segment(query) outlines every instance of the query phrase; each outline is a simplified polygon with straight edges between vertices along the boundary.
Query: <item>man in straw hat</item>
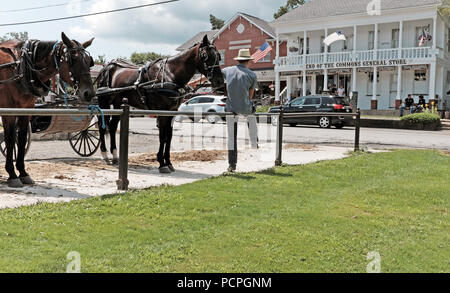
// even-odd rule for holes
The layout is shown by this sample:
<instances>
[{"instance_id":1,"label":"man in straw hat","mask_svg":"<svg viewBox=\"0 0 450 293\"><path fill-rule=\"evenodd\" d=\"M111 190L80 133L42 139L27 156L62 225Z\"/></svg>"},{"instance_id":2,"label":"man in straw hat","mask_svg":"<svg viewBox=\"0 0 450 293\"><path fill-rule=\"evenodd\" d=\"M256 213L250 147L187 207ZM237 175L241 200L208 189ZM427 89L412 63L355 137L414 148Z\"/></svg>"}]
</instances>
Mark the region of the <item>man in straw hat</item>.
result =
<instances>
[{"instance_id":1,"label":"man in straw hat","mask_svg":"<svg viewBox=\"0 0 450 293\"><path fill-rule=\"evenodd\" d=\"M255 73L248 68L249 61L253 59L250 54L250 49L240 49L238 56L234 60L239 61L238 65L225 68L222 71L227 83L227 89L228 97L226 105L226 111L231 112L237 115L242 115L247 116L254 113L254 107L251 101L257 87L257 77ZM236 169L237 161L237 136L238 116L227 117L228 141L228 152L229 166L228 171L233 173ZM252 148L257 148L257 125L255 116L247 117Z\"/></svg>"}]
</instances>

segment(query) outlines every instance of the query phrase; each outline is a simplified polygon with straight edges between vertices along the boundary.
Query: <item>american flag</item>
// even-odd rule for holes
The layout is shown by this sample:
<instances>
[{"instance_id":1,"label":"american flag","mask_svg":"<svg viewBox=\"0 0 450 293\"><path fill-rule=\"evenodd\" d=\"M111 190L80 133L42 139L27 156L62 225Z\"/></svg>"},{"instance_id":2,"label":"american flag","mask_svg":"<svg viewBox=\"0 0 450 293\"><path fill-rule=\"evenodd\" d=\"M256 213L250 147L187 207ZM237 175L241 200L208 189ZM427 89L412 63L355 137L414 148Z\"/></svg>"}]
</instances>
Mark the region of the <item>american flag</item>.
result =
<instances>
[{"instance_id":1,"label":"american flag","mask_svg":"<svg viewBox=\"0 0 450 293\"><path fill-rule=\"evenodd\" d=\"M422 33L419 37L419 47L422 47L425 43L427 41L431 41L432 39L432 37L426 29L422 28Z\"/></svg>"},{"instance_id":2,"label":"american flag","mask_svg":"<svg viewBox=\"0 0 450 293\"><path fill-rule=\"evenodd\" d=\"M261 48L256 51L251 57L254 59L253 62L257 63L258 61L262 59L271 51L272 51L272 47L266 42L261 46Z\"/></svg>"}]
</instances>

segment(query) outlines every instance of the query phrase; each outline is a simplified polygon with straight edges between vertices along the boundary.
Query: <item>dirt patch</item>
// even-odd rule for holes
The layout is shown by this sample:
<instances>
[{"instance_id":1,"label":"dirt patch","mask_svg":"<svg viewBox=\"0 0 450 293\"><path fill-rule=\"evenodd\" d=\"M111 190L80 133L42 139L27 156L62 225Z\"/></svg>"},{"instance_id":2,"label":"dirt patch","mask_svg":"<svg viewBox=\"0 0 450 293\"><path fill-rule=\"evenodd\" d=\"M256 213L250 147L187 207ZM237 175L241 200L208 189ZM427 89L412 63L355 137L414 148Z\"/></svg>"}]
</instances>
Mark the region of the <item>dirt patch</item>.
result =
<instances>
[{"instance_id":1,"label":"dirt patch","mask_svg":"<svg viewBox=\"0 0 450 293\"><path fill-rule=\"evenodd\" d=\"M283 148L290 149L300 149L306 151L314 151L318 150L317 146L313 145L297 144L288 144Z\"/></svg>"},{"instance_id":2,"label":"dirt patch","mask_svg":"<svg viewBox=\"0 0 450 293\"><path fill-rule=\"evenodd\" d=\"M179 152L175 152L171 153L171 159L172 163L189 162L187 161L198 162L212 162L225 159L227 153L226 151L208 150L202 151L195 151ZM134 167L138 166L143 167L150 166L154 166L158 164L157 159L157 154L146 153L148 154L143 154L136 157L130 157L129 164Z\"/></svg>"},{"instance_id":3,"label":"dirt patch","mask_svg":"<svg viewBox=\"0 0 450 293\"><path fill-rule=\"evenodd\" d=\"M443 154L450 156L450 151L442 151Z\"/></svg>"},{"instance_id":4,"label":"dirt patch","mask_svg":"<svg viewBox=\"0 0 450 293\"><path fill-rule=\"evenodd\" d=\"M107 170L112 171L117 171L118 166L107 165L100 159L71 159L67 160L53 160L46 162L27 162L27 172L32 175L35 180L44 180L51 178L67 181L72 181L74 176L79 172L80 168L92 171L103 171ZM190 162L212 162L225 159L226 157L227 151L206 150L202 151L172 152L171 155L171 160L173 163ZM154 168L158 166L157 157L157 153L149 153L136 156L130 156L129 161L130 168ZM0 176L7 178L6 170L0 169Z\"/></svg>"}]
</instances>

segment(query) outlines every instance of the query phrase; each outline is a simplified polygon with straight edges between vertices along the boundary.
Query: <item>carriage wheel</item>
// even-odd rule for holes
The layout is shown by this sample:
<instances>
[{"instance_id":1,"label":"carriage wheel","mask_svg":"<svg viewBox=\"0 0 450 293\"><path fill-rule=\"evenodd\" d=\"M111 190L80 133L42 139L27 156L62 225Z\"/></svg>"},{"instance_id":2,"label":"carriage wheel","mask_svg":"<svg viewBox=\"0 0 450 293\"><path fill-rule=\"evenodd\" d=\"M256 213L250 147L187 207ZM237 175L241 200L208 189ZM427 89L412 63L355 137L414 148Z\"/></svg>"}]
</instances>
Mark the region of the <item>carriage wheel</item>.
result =
<instances>
[{"instance_id":1,"label":"carriage wheel","mask_svg":"<svg viewBox=\"0 0 450 293\"><path fill-rule=\"evenodd\" d=\"M95 154L99 148L100 144L99 132L97 128L97 124L96 119L87 129L86 129L77 133L74 135L70 134L69 139L72 148L76 153L82 157L89 157Z\"/></svg>"},{"instance_id":2,"label":"carriage wheel","mask_svg":"<svg viewBox=\"0 0 450 293\"><path fill-rule=\"evenodd\" d=\"M0 134L0 150L4 157L6 158L6 143L4 139L4 135L3 124L0 122L1 129ZM25 148L25 155L27 154L30 147L31 141L31 124L28 125L27 134L27 140ZM16 126L16 134L14 147L13 154L13 161L15 162L17 158L18 148L17 139L18 133L18 129Z\"/></svg>"}]
</instances>

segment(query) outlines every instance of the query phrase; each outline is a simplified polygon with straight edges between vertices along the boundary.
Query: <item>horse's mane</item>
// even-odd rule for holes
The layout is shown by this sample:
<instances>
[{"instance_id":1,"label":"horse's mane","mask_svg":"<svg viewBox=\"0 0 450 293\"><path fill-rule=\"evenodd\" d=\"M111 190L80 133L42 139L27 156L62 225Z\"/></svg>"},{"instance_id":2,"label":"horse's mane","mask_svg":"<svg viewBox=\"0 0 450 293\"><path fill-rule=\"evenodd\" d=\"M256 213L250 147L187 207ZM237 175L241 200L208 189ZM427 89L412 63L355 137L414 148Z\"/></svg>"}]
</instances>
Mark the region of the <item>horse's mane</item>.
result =
<instances>
[{"instance_id":1,"label":"horse's mane","mask_svg":"<svg viewBox=\"0 0 450 293\"><path fill-rule=\"evenodd\" d=\"M40 41L39 40L37 53L36 60L41 60L49 56L52 50L54 45L57 41ZM24 46L25 42L26 41L16 40L8 40L8 41L0 43L0 47L5 48L12 50L15 54L17 58L20 57L22 48ZM29 40L32 41L36 41L34 40Z\"/></svg>"}]
</instances>

